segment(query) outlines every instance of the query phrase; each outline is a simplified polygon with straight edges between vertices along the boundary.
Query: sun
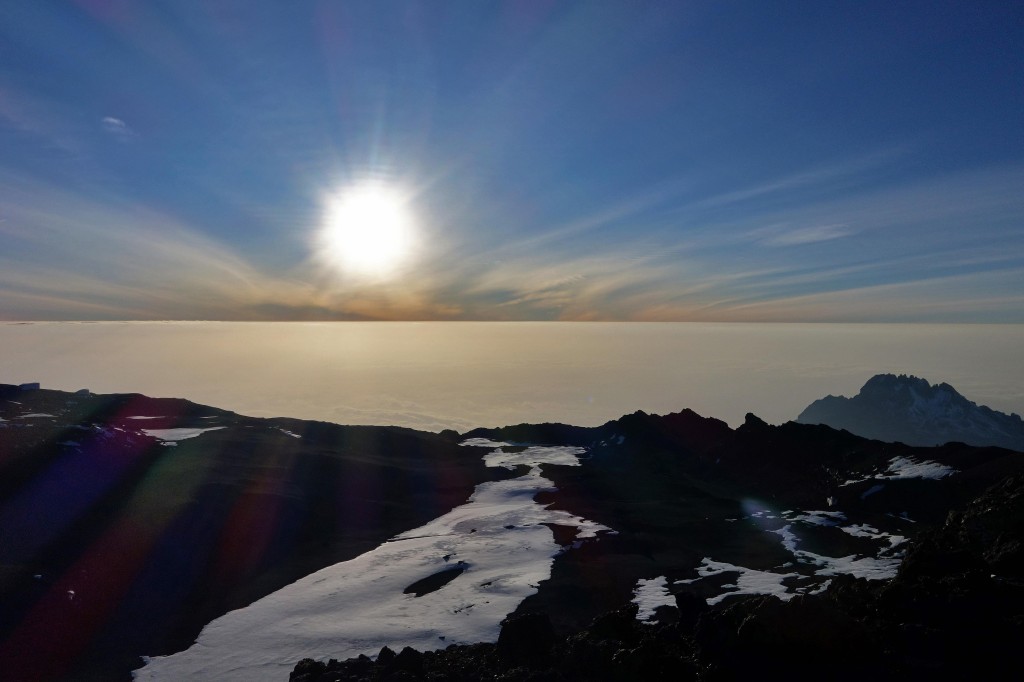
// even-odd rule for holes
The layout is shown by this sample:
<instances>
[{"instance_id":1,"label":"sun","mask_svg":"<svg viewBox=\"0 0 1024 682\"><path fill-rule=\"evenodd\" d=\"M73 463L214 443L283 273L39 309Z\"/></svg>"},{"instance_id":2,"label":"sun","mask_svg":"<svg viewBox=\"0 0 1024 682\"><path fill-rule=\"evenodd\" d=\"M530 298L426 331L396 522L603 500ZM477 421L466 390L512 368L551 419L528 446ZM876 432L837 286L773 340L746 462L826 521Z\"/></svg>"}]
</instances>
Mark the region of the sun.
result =
<instances>
[{"instance_id":1,"label":"sun","mask_svg":"<svg viewBox=\"0 0 1024 682\"><path fill-rule=\"evenodd\" d=\"M382 278L394 274L411 256L416 242L415 221L407 198L395 188L380 184L362 184L345 188L332 197L327 203L320 239L322 254L329 263L343 274Z\"/></svg>"}]
</instances>

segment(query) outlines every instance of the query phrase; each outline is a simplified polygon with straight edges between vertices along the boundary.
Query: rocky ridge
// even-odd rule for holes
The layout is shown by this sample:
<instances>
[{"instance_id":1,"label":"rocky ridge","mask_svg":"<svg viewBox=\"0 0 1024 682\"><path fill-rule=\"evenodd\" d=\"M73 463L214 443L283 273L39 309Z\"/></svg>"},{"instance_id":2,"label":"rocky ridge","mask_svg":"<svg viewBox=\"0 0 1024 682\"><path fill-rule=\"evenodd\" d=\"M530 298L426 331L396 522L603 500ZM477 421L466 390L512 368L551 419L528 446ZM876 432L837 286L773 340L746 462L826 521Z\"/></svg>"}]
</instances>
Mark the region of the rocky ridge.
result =
<instances>
[{"instance_id":1,"label":"rocky ridge","mask_svg":"<svg viewBox=\"0 0 1024 682\"><path fill-rule=\"evenodd\" d=\"M353 427L285 419L255 419L179 400L130 395L95 396L0 384L0 641L0 667L24 679L126 679L146 656L182 650L207 622L323 567L352 558L463 503L478 483L523 473L484 467L479 449L459 445L472 438L503 442L511 450L530 444L581 447L582 466L542 465L554 486L536 499L615 531L578 546L575 529L554 525L545 531L567 549L554 558L549 575L511 615L498 643L466 643L436 652L402 651L346 664L342 674L384 679L479 679L480 670L516 680L675 676L729 679L743 662L721 651L764 652L803 643L859 670L883 674L957 663L941 644L984 615L999 632L976 628L995 643L1019 621L1020 505L1024 458L1016 451L953 442L934 449L870 440L825 426L791 423L772 427L751 414L739 429L688 410L661 416L637 412L596 427L543 424L432 434L387 427ZM636 604L640 585L664 585L664 604L652 604L654 619L639 622ZM476 574L469 561L430 587L434 598ZM336 674L339 664L305 663L296 674ZM942 610L975 620L943 621ZM855 657L845 640L863 645ZM801 634L800 622L818 624Z\"/></svg>"}]
</instances>

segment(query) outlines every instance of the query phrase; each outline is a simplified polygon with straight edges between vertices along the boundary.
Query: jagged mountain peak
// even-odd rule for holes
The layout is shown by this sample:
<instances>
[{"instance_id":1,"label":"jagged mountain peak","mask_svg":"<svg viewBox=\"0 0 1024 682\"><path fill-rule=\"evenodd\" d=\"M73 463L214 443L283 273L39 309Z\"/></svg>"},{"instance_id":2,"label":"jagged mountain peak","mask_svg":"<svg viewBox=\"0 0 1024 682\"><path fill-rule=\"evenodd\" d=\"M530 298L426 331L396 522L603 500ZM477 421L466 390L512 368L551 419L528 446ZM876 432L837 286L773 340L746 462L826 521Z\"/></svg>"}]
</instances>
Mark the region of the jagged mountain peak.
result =
<instances>
[{"instance_id":1,"label":"jagged mountain peak","mask_svg":"<svg viewBox=\"0 0 1024 682\"><path fill-rule=\"evenodd\" d=\"M934 398L950 400L957 399L973 404L965 398L950 384L943 382L936 384L932 384L926 379L906 374L878 374L869 379L861 389L859 395L882 395L887 394L904 395L913 394L930 399Z\"/></svg>"},{"instance_id":2,"label":"jagged mountain peak","mask_svg":"<svg viewBox=\"0 0 1024 682\"><path fill-rule=\"evenodd\" d=\"M929 446L958 441L980 446L997 446L1024 451L1024 423L1016 413L1008 415L977 404L962 395L949 383L931 384L927 379L905 374L878 374L869 379L854 398L831 396L812 402L795 421L811 424L824 424L877 440L896 441L919 446Z\"/></svg>"}]
</instances>

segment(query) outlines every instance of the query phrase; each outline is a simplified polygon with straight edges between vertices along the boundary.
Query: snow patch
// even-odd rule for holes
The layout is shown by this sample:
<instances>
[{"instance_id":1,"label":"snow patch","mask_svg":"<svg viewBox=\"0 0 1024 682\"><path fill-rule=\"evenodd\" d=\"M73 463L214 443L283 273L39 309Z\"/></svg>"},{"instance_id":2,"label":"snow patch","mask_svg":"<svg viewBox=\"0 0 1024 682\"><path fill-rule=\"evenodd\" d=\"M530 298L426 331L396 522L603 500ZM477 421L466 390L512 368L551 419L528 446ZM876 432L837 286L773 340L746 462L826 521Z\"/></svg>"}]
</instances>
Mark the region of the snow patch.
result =
<instances>
[{"instance_id":1,"label":"snow patch","mask_svg":"<svg viewBox=\"0 0 1024 682\"><path fill-rule=\"evenodd\" d=\"M472 438L464 440L459 444L462 446L493 448L498 447L513 446L513 444L504 442L496 441L484 438Z\"/></svg>"},{"instance_id":2,"label":"snow patch","mask_svg":"<svg viewBox=\"0 0 1024 682\"><path fill-rule=\"evenodd\" d=\"M772 532L781 536L783 546L792 553L798 562L820 567L813 572L819 576L833 576L846 574L871 580L882 580L894 577L903 558L903 553L892 550L906 540L902 537L883 533L865 525L839 529L853 536L870 537L889 540L889 547L881 551L877 557L851 555L843 557L831 557L797 549L799 538L790 530L791 526L787 525Z\"/></svg>"},{"instance_id":3,"label":"snow patch","mask_svg":"<svg viewBox=\"0 0 1024 682\"><path fill-rule=\"evenodd\" d=\"M638 607L637 619L645 622L653 619L657 608L664 606L676 606L674 595L668 590L667 579L664 575L650 579L639 579L634 590L634 596L632 600Z\"/></svg>"},{"instance_id":4,"label":"snow patch","mask_svg":"<svg viewBox=\"0 0 1024 682\"><path fill-rule=\"evenodd\" d=\"M729 591L707 599L707 605L714 605L733 595L773 595L784 601L790 600L794 595L782 584L785 579L800 577L798 573L787 573L783 574L766 571L761 571L714 560L706 557L702 561L702 565L697 568L698 579L728 573L735 572L739 574L735 583L721 586ZM678 581L682 583L693 583L696 579Z\"/></svg>"},{"instance_id":5,"label":"snow patch","mask_svg":"<svg viewBox=\"0 0 1024 682\"><path fill-rule=\"evenodd\" d=\"M568 466L580 466L578 455L585 455L586 449L577 447L557 446L532 446L517 452L507 452L500 447L484 457L485 464L489 467L502 467L513 469L517 466L526 466L535 467L541 464L550 464Z\"/></svg>"},{"instance_id":6,"label":"snow patch","mask_svg":"<svg viewBox=\"0 0 1024 682\"><path fill-rule=\"evenodd\" d=\"M781 536L783 546L789 551L795 554L798 552L797 547L798 537L790 530L791 525L787 524L781 528L770 531Z\"/></svg>"},{"instance_id":7,"label":"snow patch","mask_svg":"<svg viewBox=\"0 0 1024 682\"><path fill-rule=\"evenodd\" d=\"M869 580L887 580L895 577L902 559L902 555L886 557L864 557L858 558L854 555L838 558L828 557L801 551L800 555L822 567L814 573L820 576L835 576L844 574Z\"/></svg>"},{"instance_id":8,"label":"snow patch","mask_svg":"<svg viewBox=\"0 0 1024 682\"><path fill-rule=\"evenodd\" d=\"M910 457L897 456L889 460L886 471L880 473L876 473L865 478L847 480L840 487L844 487L870 480L925 479L937 480L956 473L956 469L931 460L920 460ZM862 499L871 493L862 494Z\"/></svg>"},{"instance_id":9,"label":"snow patch","mask_svg":"<svg viewBox=\"0 0 1024 682\"><path fill-rule=\"evenodd\" d=\"M832 511L807 511L799 512L787 511L782 514L787 520L800 522L808 524L829 527L836 526L846 521L846 517L842 512Z\"/></svg>"},{"instance_id":10,"label":"snow patch","mask_svg":"<svg viewBox=\"0 0 1024 682\"><path fill-rule=\"evenodd\" d=\"M163 441L179 441L196 437L206 432L225 428L227 427L208 427L206 428L181 428L159 429L141 429L145 434Z\"/></svg>"},{"instance_id":11,"label":"snow patch","mask_svg":"<svg viewBox=\"0 0 1024 682\"><path fill-rule=\"evenodd\" d=\"M918 460L908 457L894 457L889 463L887 471L883 474L875 477L882 479L909 479L916 478L937 480L958 472L953 468L930 460Z\"/></svg>"},{"instance_id":12,"label":"snow patch","mask_svg":"<svg viewBox=\"0 0 1024 682\"><path fill-rule=\"evenodd\" d=\"M880 540L888 541L890 549L895 547L905 542L908 538L901 536L885 532L866 524L843 526L840 530L854 537L861 537Z\"/></svg>"}]
</instances>

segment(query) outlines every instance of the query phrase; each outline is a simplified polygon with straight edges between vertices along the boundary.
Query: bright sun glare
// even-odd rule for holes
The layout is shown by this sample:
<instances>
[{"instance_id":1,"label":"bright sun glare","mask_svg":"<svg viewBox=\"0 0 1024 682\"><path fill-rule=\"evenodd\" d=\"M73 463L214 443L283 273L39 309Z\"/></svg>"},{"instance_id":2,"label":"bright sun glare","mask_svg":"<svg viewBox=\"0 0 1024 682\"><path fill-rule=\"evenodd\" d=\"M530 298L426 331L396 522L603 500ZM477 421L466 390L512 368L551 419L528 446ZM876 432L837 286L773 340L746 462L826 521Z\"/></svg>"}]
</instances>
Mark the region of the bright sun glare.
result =
<instances>
[{"instance_id":1,"label":"bright sun glare","mask_svg":"<svg viewBox=\"0 0 1024 682\"><path fill-rule=\"evenodd\" d=\"M343 273L377 277L388 276L410 256L415 242L415 223L406 199L395 189L383 185L373 184L355 186L342 190L328 204L321 236L321 243L326 259Z\"/></svg>"}]
</instances>

